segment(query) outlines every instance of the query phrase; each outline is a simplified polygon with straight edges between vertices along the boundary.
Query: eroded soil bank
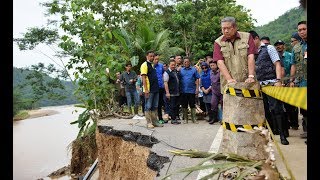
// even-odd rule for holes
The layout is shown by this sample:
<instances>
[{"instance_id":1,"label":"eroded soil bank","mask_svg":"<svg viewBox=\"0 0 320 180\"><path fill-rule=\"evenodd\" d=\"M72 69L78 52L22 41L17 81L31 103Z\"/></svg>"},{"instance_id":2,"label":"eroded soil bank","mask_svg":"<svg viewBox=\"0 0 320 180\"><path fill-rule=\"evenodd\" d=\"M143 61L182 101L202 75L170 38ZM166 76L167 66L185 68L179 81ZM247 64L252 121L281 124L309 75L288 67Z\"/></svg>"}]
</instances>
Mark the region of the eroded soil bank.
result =
<instances>
[{"instance_id":1,"label":"eroded soil bank","mask_svg":"<svg viewBox=\"0 0 320 180\"><path fill-rule=\"evenodd\" d=\"M99 179L154 179L162 168L164 163L169 162L169 157L160 156L155 153L150 151L150 148L159 141L153 137L141 134L136 132L115 130L111 127L105 126L98 126L98 130L96 136L97 147L98 151L99 167Z\"/></svg>"}]
</instances>

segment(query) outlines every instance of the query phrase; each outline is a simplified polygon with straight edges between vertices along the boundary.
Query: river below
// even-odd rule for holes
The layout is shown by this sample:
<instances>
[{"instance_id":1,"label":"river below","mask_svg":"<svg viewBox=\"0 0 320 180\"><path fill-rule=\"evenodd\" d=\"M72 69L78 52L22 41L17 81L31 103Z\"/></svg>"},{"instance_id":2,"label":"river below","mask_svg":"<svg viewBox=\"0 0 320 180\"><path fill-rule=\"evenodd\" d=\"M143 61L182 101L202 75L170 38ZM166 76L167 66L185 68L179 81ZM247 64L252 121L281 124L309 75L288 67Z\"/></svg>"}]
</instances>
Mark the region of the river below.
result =
<instances>
[{"instance_id":1,"label":"river below","mask_svg":"<svg viewBox=\"0 0 320 180\"><path fill-rule=\"evenodd\" d=\"M67 105L65 106L53 106L40 108L46 110L53 110L58 112L57 114L18 121L13 122L13 180L35 180L40 178L44 178L52 172L70 164L71 156L71 150L68 146L76 137L79 129L76 124L70 126L70 122L76 120L79 114L83 112L84 109L76 107L73 105Z\"/></svg>"}]
</instances>

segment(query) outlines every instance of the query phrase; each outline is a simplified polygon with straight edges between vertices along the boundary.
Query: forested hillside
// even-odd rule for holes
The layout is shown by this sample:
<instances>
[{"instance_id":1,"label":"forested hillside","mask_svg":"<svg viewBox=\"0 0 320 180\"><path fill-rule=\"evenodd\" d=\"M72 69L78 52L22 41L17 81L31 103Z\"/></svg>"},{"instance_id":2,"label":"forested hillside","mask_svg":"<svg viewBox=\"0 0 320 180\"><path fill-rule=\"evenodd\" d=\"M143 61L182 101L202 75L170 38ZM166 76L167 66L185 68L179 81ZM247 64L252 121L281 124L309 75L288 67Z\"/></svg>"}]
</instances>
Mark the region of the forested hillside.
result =
<instances>
[{"instance_id":1,"label":"forested hillside","mask_svg":"<svg viewBox=\"0 0 320 180\"><path fill-rule=\"evenodd\" d=\"M15 93L19 95L21 100L19 101L25 101L27 102L32 101L33 93L33 89L32 91L31 85L26 85L22 87L18 88L17 87L22 85L26 83L27 82L26 77L32 71L19 68L13 67L13 88L14 88L16 92ZM71 81L61 81L64 88L65 89L54 89L55 93L61 94L61 95L65 97L64 99L56 100L46 99L48 98L41 99L37 105L41 107L48 106L62 105L73 104L78 103L78 102L75 97L74 98L73 92L75 88ZM50 81L48 80L53 79L49 76L44 77L45 81ZM44 97L46 97L45 94Z\"/></svg>"},{"instance_id":2,"label":"forested hillside","mask_svg":"<svg viewBox=\"0 0 320 180\"><path fill-rule=\"evenodd\" d=\"M291 49L290 42L291 35L292 33L297 31L297 24L298 22L303 20L307 20L306 14L303 10L303 9L297 7L290 10L286 12L278 18L275 20L265 25L261 26L255 28L256 32L258 33L260 37L264 36L268 36L270 39L272 44L279 39L283 40L285 42L288 49Z\"/></svg>"}]
</instances>

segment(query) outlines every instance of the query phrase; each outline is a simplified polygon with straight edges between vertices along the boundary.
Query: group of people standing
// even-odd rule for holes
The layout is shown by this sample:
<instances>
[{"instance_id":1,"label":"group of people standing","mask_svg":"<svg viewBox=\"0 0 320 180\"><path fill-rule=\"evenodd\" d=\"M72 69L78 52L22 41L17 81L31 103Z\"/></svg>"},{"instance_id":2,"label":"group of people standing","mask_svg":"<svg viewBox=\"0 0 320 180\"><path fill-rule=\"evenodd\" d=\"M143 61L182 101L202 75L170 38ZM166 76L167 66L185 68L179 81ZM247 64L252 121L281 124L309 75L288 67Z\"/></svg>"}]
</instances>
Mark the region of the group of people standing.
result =
<instances>
[{"instance_id":1,"label":"group of people standing","mask_svg":"<svg viewBox=\"0 0 320 180\"><path fill-rule=\"evenodd\" d=\"M302 21L297 24L297 32L293 33L291 37L291 42L293 46L291 54L285 50L285 43L281 40L277 40L272 46L268 37L260 38L258 34L254 31L244 32L238 31L237 23L234 17L226 17L221 20L221 28L223 35L216 39L214 43L213 56L208 58L197 66L191 65L191 61L189 57L182 57L178 55L171 58L168 64L162 65L159 61L159 55L152 51L146 52L146 61L140 66L140 76L131 70L131 63L126 64L126 70L121 76L120 81L125 87L127 101L127 105L130 107L132 103L131 99L134 97L134 113L138 116L137 109L142 99L143 103L143 110L147 123L147 128L160 127L164 125L158 122L168 123L168 120L163 120L162 113L163 107L165 115L169 114L172 124L180 124L179 110L181 105L184 123L188 123L188 107L190 107L191 117L192 122L197 123L195 106L199 91L203 93L203 99L209 119L210 125L218 121L218 104L223 104L222 99L225 85L229 83L243 82L250 83L259 82L262 87L268 85L274 86L307 87L306 71L307 57L307 21ZM288 130L291 126L293 130L298 130L298 108L292 106L263 93L263 97L265 113L266 118L271 127L274 134L279 134L281 143L285 145L289 144L286 138L289 136ZM307 119L306 110L299 109L303 116L303 130L306 132L300 136L307 138Z\"/></svg>"},{"instance_id":2,"label":"group of people standing","mask_svg":"<svg viewBox=\"0 0 320 180\"><path fill-rule=\"evenodd\" d=\"M214 54L213 58L217 63L222 75L221 78L221 90L228 83L244 82L249 83L257 81L260 83L261 87L266 86L278 86L276 87L288 86L292 87L296 86L303 87L307 85L307 81L306 76L301 76L302 69L307 62L307 25L306 21L302 21L297 24L298 37L294 32L291 39L294 43L296 40L298 45L293 46L292 58L287 55L291 53L285 53L283 47L285 43L281 40L276 41L274 45L270 45L270 39L265 37L260 39L259 35L255 31L243 32L238 31L236 21L234 17L225 17L221 22L222 31L223 35L216 39L214 45ZM288 127L288 116L293 130L298 128L296 113L294 119L292 115L286 116L285 112L290 113L295 108L288 104L284 105L285 103L268 95L263 92L263 98L265 114L267 120L274 134L280 134L281 144L286 145L290 144L286 138L289 136ZM300 108L300 112L304 115L303 122L303 126L306 126L307 116L303 114L304 110ZM302 72L306 75L306 71Z\"/></svg>"},{"instance_id":3,"label":"group of people standing","mask_svg":"<svg viewBox=\"0 0 320 180\"><path fill-rule=\"evenodd\" d=\"M172 124L181 124L180 113L182 111L182 119L184 123L188 123L189 119L189 109L190 107L191 122L198 123L196 116L196 104L199 103L198 98L199 92L203 92L203 102L205 105L205 111L209 117L208 120L209 124L213 124L214 122L218 122L218 104L222 104L222 95L220 91L220 73L216 62L213 61L211 56L208 56L206 62L202 62L193 66L188 56L183 58L180 55L172 56L168 64L163 64L159 62L159 54L149 50L146 54L146 61L141 64L139 76L135 71L131 70L132 66L129 61L125 66L125 71L117 77L118 88L122 86L125 92L119 95L119 106L123 105L123 95L124 93L127 100L127 105L134 115L133 119L140 119L141 117L138 112L139 107L141 103L143 114L147 121L147 128L161 127L170 120ZM133 111L131 108L133 105Z\"/></svg>"},{"instance_id":4,"label":"group of people standing","mask_svg":"<svg viewBox=\"0 0 320 180\"><path fill-rule=\"evenodd\" d=\"M162 119L162 106L164 109L165 113L168 113L172 124L181 124L179 113L181 104L182 118L184 123L188 123L189 119L188 115L189 113L188 109L190 108L191 120L194 123L198 123L196 116L196 99L198 96L199 90L202 89L204 93L204 100L209 117L209 123L212 124L216 121L218 121L217 116L217 109L219 101L214 101L211 107L212 102L211 99L217 96L212 96L212 92L216 92L220 87L220 75L216 63L212 61L209 62L211 68L209 71L209 66L205 61L201 65L202 70L200 74L195 66L191 65L190 57L184 57L183 61L181 56L177 55L169 61L167 69L162 68L162 64L158 62L158 55L151 51L146 52L146 61L142 64L140 69L145 101L146 101L144 109L148 128L159 127L158 119L167 124L168 119ZM211 81L211 77L215 77L213 82ZM162 101L165 103L158 103ZM158 115L158 118L154 114Z\"/></svg>"}]
</instances>

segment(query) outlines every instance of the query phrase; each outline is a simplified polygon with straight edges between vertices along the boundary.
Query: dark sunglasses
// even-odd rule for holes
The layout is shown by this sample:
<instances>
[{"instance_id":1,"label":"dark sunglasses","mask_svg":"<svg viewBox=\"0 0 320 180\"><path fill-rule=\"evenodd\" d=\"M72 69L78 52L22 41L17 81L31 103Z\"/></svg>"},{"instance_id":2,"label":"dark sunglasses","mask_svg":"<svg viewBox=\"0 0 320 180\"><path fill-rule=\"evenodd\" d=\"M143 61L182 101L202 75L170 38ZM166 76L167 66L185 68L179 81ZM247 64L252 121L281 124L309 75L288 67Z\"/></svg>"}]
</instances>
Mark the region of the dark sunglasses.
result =
<instances>
[{"instance_id":1,"label":"dark sunglasses","mask_svg":"<svg viewBox=\"0 0 320 180\"><path fill-rule=\"evenodd\" d=\"M207 67L203 67L202 69L207 69Z\"/></svg>"}]
</instances>

